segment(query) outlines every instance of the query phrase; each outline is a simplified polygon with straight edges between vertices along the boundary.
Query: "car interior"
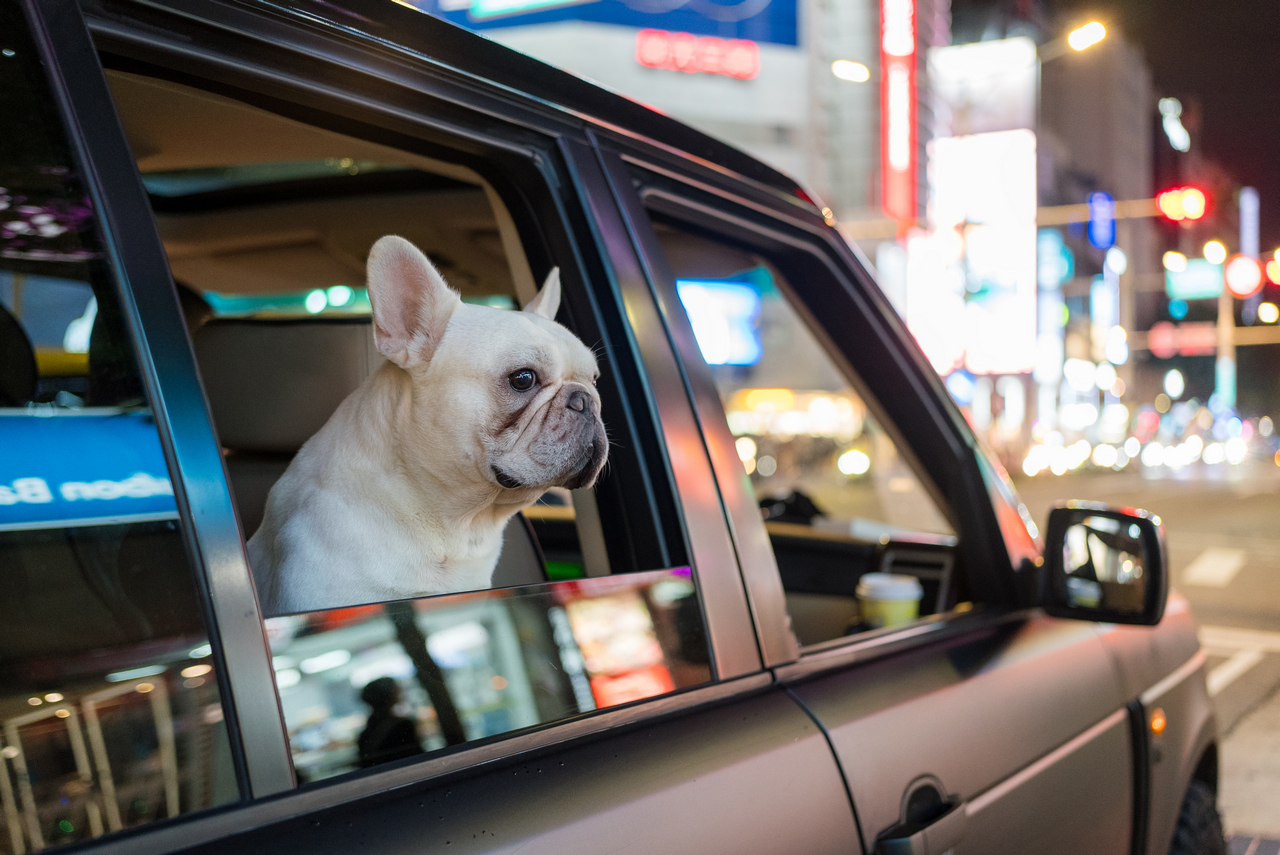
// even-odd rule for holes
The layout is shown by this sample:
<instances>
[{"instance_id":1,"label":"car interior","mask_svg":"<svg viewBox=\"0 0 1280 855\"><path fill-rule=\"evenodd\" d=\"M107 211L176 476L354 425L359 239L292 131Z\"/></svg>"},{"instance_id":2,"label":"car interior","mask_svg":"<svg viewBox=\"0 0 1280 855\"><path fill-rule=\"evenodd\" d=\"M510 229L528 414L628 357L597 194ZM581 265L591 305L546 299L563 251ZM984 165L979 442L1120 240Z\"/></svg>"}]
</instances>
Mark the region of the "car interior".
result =
<instances>
[{"instance_id":1,"label":"car interior","mask_svg":"<svg viewBox=\"0 0 1280 855\"><path fill-rule=\"evenodd\" d=\"M323 425L341 401L383 362L373 343L370 303L363 287L365 257L375 239L398 233L423 250L464 300L511 310L531 300L537 289L514 227L498 196L479 175L466 168L315 128L218 95L114 69L107 78L142 175L182 301L197 361L221 443L243 532L249 538L260 524L267 494L303 443ZM493 584L496 588L606 572L583 556L581 528L597 516L573 512L586 498L558 489L510 523Z\"/></svg>"}]
</instances>

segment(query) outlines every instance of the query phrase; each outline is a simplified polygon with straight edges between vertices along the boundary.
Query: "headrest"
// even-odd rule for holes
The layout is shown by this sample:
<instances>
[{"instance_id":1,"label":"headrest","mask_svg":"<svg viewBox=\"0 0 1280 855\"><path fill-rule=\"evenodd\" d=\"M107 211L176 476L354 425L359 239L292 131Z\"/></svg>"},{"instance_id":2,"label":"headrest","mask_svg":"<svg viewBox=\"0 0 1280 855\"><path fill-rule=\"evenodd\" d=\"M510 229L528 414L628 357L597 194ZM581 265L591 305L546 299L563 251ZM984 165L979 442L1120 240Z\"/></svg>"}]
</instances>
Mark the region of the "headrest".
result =
<instances>
[{"instance_id":1,"label":"headrest","mask_svg":"<svg viewBox=\"0 0 1280 855\"><path fill-rule=\"evenodd\" d=\"M0 304L0 406L9 407L24 405L32 399L36 392L38 376L34 350L23 328L4 306Z\"/></svg>"},{"instance_id":2,"label":"headrest","mask_svg":"<svg viewBox=\"0 0 1280 855\"><path fill-rule=\"evenodd\" d=\"M327 318L290 320L214 319L194 331L195 352L222 446L239 451L270 452L294 452L324 424L342 401L384 361L374 345L371 318Z\"/></svg>"}]
</instances>

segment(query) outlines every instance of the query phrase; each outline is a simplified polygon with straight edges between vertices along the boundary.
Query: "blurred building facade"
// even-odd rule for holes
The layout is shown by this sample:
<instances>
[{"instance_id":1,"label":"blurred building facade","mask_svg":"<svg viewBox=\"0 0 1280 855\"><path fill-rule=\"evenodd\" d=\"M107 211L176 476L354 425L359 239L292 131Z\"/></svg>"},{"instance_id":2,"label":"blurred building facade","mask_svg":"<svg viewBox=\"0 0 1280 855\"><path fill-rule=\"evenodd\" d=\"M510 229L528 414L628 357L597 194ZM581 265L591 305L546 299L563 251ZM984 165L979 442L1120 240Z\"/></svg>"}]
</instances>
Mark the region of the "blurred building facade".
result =
<instances>
[{"instance_id":1,"label":"blurred building facade","mask_svg":"<svg viewBox=\"0 0 1280 855\"><path fill-rule=\"evenodd\" d=\"M416 7L477 30L499 42L604 85L714 135L794 176L846 222L882 221L881 116L882 11L907 21L913 41L916 90L912 139L916 207L922 212L926 201L925 148L937 126L934 105L928 93L926 61L929 49L950 43L950 0L690 0L681 3L650 0L604 0L582 4L557 3L553 0L411 0ZM747 41L759 59L751 68L729 68L705 51L730 50ZM839 59L865 69L865 80L836 77L831 65Z\"/></svg>"},{"instance_id":2,"label":"blurred building facade","mask_svg":"<svg viewBox=\"0 0 1280 855\"><path fill-rule=\"evenodd\" d=\"M1170 320L1162 253L1174 246L1197 254L1204 235L1232 219L1231 184L1199 152L1194 104L1188 105L1191 151L1168 158L1151 73L1140 51L1114 28L1086 51L1068 50L1065 34L1081 21L1056 20L1034 0L877 0L402 0L612 89L712 134L790 174L833 211L841 230L876 266L879 281L970 420L1011 469L1034 470L1026 456L1075 447L1072 460L1108 444L1123 467L1138 423L1163 425L1171 403L1163 393L1171 357L1151 352L1148 330ZM1183 181L1212 177L1220 202L1203 223L1180 231L1154 218L1151 199L1170 171ZM1208 358L1176 354L1174 362L1186 364L1187 396L1201 409L1221 380L1212 349ZM1191 306L1192 320L1207 326L1213 307Z\"/></svg>"}]
</instances>

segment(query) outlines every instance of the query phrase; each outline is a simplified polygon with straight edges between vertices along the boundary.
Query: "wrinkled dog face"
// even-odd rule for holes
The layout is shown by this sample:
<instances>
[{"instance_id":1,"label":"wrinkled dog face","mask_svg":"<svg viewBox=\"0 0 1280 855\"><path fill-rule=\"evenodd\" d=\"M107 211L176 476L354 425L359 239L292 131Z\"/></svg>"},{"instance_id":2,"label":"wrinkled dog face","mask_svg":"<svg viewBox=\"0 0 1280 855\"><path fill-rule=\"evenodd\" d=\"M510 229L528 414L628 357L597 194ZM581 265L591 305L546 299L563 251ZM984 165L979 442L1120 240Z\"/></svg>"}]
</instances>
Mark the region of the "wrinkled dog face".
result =
<instances>
[{"instance_id":1,"label":"wrinkled dog face","mask_svg":"<svg viewBox=\"0 0 1280 855\"><path fill-rule=\"evenodd\" d=\"M599 375L595 356L578 338L553 320L560 297L558 271L553 270L537 297L520 313L462 303L420 252L402 238L381 238L370 257L370 286L379 350L409 371L420 394L421 417L415 420L422 430L421 442L430 443L452 461L459 480L488 482L511 495L512 501L530 501L548 487L590 488L606 462L608 448L595 382ZM405 306L400 313L419 318L417 334L393 335L397 322L392 296L425 291L429 297L418 306ZM400 340L408 340L404 350L425 355L425 360L411 355L403 364L394 358Z\"/></svg>"},{"instance_id":2,"label":"wrinkled dog face","mask_svg":"<svg viewBox=\"0 0 1280 855\"><path fill-rule=\"evenodd\" d=\"M603 465L608 450L595 383L598 375L595 358L583 344L558 325L525 319L539 327L526 345L516 349L503 369L495 372L497 409L503 415L489 444L491 465L497 482L508 489L523 486L563 486L572 489L591 486Z\"/></svg>"}]
</instances>

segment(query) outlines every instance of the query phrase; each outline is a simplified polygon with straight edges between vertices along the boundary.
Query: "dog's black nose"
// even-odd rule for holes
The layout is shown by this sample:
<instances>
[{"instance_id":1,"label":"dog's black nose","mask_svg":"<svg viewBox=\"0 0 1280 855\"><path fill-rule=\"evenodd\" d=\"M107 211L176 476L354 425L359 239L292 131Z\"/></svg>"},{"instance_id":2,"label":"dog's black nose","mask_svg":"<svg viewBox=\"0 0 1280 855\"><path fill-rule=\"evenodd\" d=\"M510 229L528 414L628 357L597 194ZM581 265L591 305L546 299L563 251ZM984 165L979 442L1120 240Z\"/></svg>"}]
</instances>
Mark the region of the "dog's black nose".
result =
<instances>
[{"instance_id":1,"label":"dog's black nose","mask_svg":"<svg viewBox=\"0 0 1280 855\"><path fill-rule=\"evenodd\" d=\"M570 409L584 414L590 411L592 403L590 396L585 392L581 390L575 390L569 395L566 406Z\"/></svg>"}]
</instances>

